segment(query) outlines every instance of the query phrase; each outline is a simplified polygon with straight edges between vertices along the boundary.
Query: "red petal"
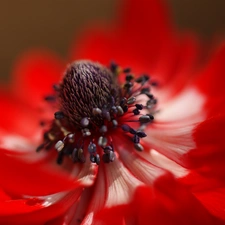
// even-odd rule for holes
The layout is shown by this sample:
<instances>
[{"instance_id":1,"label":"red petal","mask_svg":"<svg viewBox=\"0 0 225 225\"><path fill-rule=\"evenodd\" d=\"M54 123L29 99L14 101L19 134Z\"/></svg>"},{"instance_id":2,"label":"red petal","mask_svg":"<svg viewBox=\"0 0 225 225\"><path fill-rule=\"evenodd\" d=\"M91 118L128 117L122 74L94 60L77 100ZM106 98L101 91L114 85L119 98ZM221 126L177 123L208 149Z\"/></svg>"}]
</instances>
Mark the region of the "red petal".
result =
<instances>
[{"instance_id":1,"label":"red petal","mask_svg":"<svg viewBox=\"0 0 225 225\"><path fill-rule=\"evenodd\" d=\"M42 196L67 190L81 186L80 182L75 181L71 178L69 178L67 173L63 172L60 166L57 171L55 166L54 168L49 162L42 161L34 162L24 162L12 156L7 150L1 149L0 154L0 170L2 171L0 175L0 185L2 189L7 190L7 192L17 196L25 195L38 196Z\"/></svg>"},{"instance_id":2,"label":"red petal","mask_svg":"<svg viewBox=\"0 0 225 225\"><path fill-rule=\"evenodd\" d=\"M215 189L201 192L197 192L195 193L196 197L200 200L211 213L216 216L219 217L225 221L225 215L224 211L225 207L225 188L219 188Z\"/></svg>"},{"instance_id":3,"label":"red petal","mask_svg":"<svg viewBox=\"0 0 225 225\"><path fill-rule=\"evenodd\" d=\"M195 147L195 144L192 137L192 129L193 131L195 125L193 124L188 124L177 123L179 124L174 123L170 123L166 124L155 123L156 124L153 124L151 129L146 130L146 134L147 134L149 138L145 139L144 141L150 146L158 152L172 160L181 165L183 165L183 163L181 159L180 158L185 154Z\"/></svg>"},{"instance_id":4,"label":"red petal","mask_svg":"<svg viewBox=\"0 0 225 225\"><path fill-rule=\"evenodd\" d=\"M177 38L174 34L165 5L161 1L149 0L132 0L130 1L126 0L124 3L120 23L106 26L101 26L97 25L85 32L76 46L72 48L72 58L88 58L102 63L106 65L112 60L118 62L120 66L125 67L130 66L135 73L149 73L154 75L161 85L168 87L171 82L173 86L173 94L177 93L191 78L190 74L192 74L196 61L199 56L199 47L195 37L186 34L182 39Z\"/></svg>"},{"instance_id":5,"label":"red petal","mask_svg":"<svg viewBox=\"0 0 225 225\"><path fill-rule=\"evenodd\" d=\"M105 166L101 164L99 170L97 178L94 186L92 189L85 193L83 192L81 199L81 205L79 202L78 209L76 212L73 216L73 221L75 222L78 217L81 221L82 219L83 224L91 224L91 223L95 224L93 221L93 217L96 212L103 208L105 202L106 196L107 188L105 180L103 166ZM83 220L82 215L86 215L85 216Z\"/></svg>"},{"instance_id":6,"label":"red petal","mask_svg":"<svg viewBox=\"0 0 225 225\"><path fill-rule=\"evenodd\" d=\"M129 224L135 224L146 225L150 224L155 225L162 225L166 224L170 225L181 224L187 225L212 224L210 225L219 224L223 224L220 220L209 214L209 213L189 191L183 186L177 182L169 175L161 177L154 183L156 184L152 187L138 187L132 203L126 207L122 206L116 207L109 209L104 210L98 215L98 219L103 221L107 224L115 224L115 222L119 219L115 216L117 212L120 219L119 221L122 225L123 218Z\"/></svg>"},{"instance_id":7,"label":"red petal","mask_svg":"<svg viewBox=\"0 0 225 225\"><path fill-rule=\"evenodd\" d=\"M147 38L152 38L157 41L160 39L163 39L164 35L172 32L172 27L169 14L167 8L166 2L163 0L124 0L122 12L122 22L121 24L122 28L127 30L131 32L136 31L142 34L148 35L147 37L143 36L144 41L149 39ZM147 29L148 26L152 29ZM157 35L159 35L158 40L157 39Z\"/></svg>"},{"instance_id":8,"label":"red petal","mask_svg":"<svg viewBox=\"0 0 225 225\"><path fill-rule=\"evenodd\" d=\"M176 94L185 87L192 78L193 80L194 73L193 73L196 68L197 63L199 58L200 48L198 40L194 35L190 34L184 34L181 39L175 41L176 45L172 43L166 48L161 57L157 65L156 72L158 74L163 74L164 80L163 79L166 88L170 88L172 93L170 94Z\"/></svg>"},{"instance_id":9,"label":"red petal","mask_svg":"<svg viewBox=\"0 0 225 225\"><path fill-rule=\"evenodd\" d=\"M159 56L162 51L165 51L164 47L170 46L172 39L173 34L173 30L168 13L166 5L164 1L148 0L125 0L124 3L124 7L122 13L122 22L120 27L122 35L123 36L119 37L127 42L130 38L132 40L132 44L130 46L131 51L135 55L139 54L144 56L142 60L144 60L145 64L151 67L156 63Z\"/></svg>"},{"instance_id":10,"label":"red petal","mask_svg":"<svg viewBox=\"0 0 225 225\"><path fill-rule=\"evenodd\" d=\"M14 200L0 203L0 223L3 224L26 225L35 224L35 225L46 224L46 222L51 220L54 218L58 217L66 212L78 199L83 189L81 188L67 194L62 198L52 204L48 205L48 197L46 200L42 201L38 199L18 200Z\"/></svg>"},{"instance_id":11,"label":"red petal","mask_svg":"<svg viewBox=\"0 0 225 225\"><path fill-rule=\"evenodd\" d=\"M1 201L0 204L0 215L2 216L15 215L24 213L28 213L45 207L43 206L42 205L43 200L39 200L34 198L32 199L19 199L13 200L13 199L6 201Z\"/></svg>"},{"instance_id":12,"label":"red petal","mask_svg":"<svg viewBox=\"0 0 225 225\"><path fill-rule=\"evenodd\" d=\"M0 190L0 203L1 201L10 200L11 199L9 195L7 195L1 188Z\"/></svg>"},{"instance_id":13,"label":"red petal","mask_svg":"<svg viewBox=\"0 0 225 225\"><path fill-rule=\"evenodd\" d=\"M111 59L115 60L122 66L132 66L135 71L138 67L140 72L148 72L150 65L154 65L158 57L160 51L164 48L164 44L170 42L172 30L168 18L164 4L160 1L149 0L143 0L139 1L135 0L125 1L122 12L122 22L119 24L113 25L109 28L105 29L93 29L86 33L80 40L76 46L72 51L73 58L87 58L99 61L104 64L108 64Z\"/></svg>"},{"instance_id":14,"label":"red petal","mask_svg":"<svg viewBox=\"0 0 225 225\"><path fill-rule=\"evenodd\" d=\"M146 56L138 50L133 50L133 39L131 38L128 40L123 38L123 34L119 33L120 32L113 28L111 30L103 28L105 29L91 29L89 30L81 36L80 40L76 46L72 49L72 59L87 58L101 63L104 65L108 65L112 60L118 62L120 66L124 67L131 66L134 72L148 72L149 68L144 63L146 60Z\"/></svg>"},{"instance_id":15,"label":"red petal","mask_svg":"<svg viewBox=\"0 0 225 225\"><path fill-rule=\"evenodd\" d=\"M52 84L58 83L64 69L65 69L65 65L59 57L53 53L45 51L37 50L32 50L34 51L27 52L22 56L19 59L14 67L12 74L13 76L13 90L16 96L21 98L35 107L41 101L42 101L45 96L52 93Z\"/></svg>"},{"instance_id":16,"label":"red petal","mask_svg":"<svg viewBox=\"0 0 225 225\"><path fill-rule=\"evenodd\" d=\"M223 181L225 178L225 166L224 168L225 154L224 150L225 148L224 138L225 128L225 115L221 114L208 119L197 126L194 133L194 137L196 144L196 148L186 154L183 159L187 167L193 168L199 173L206 177L211 177L218 178Z\"/></svg>"},{"instance_id":17,"label":"red petal","mask_svg":"<svg viewBox=\"0 0 225 225\"><path fill-rule=\"evenodd\" d=\"M96 221L100 221L100 225L101 223L104 225L116 225L114 224L122 225L129 224L129 223L125 223L123 218L129 214L129 210L127 205L118 205L118 206L110 208L106 208L102 210L98 213L96 217ZM132 215L133 212L131 210L130 212L132 220L133 218ZM134 224L137 225L134 220L133 221L133 223L130 223L130 224Z\"/></svg>"},{"instance_id":18,"label":"red petal","mask_svg":"<svg viewBox=\"0 0 225 225\"><path fill-rule=\"evenodd\" d=\"M225 68L224 64L225 58L225 43L222 44L219 49L218 48L212 57L212 58L205 68L201 73L197 81L196 80L196 84L200 90L206 94L208 96L214 97L219 96L224 93L225 77L224 78Z\"/></svg>"},{"instance_id":19,"label":"red petal","mask_svg":"<svg viewBox=\"0 0 225 225\"><path fill-rule=\"evenodd\" d=\"M115 147L116 151L119 155L119 157L124 166L132 173L134 177L135 177L145 184L151 185L157 177L165 173L165 170L159 167L154 165L151 161L149 162L147 161L148 159L146 155L150 155L143 152L142 151L140 155L136 153L134 148L130 146L130 143L127 143L127 139L126 138L122 138L122 135L119 135L120 139L113 137L118 145Z\"/></svg>"},{"instance_id":20,"label":"red petal","mask_svg":"<svg viewBox=\"0 0 225 225\"><path fill-rule=\"evenodd\" d=\"M40 125L40 118L38 114L27 105L19 101L12 96L8 93L1 93L0 96L1 107L0 116L0 125L1 129L4 129L5 131L10 133L28 137L30 138L36 135L39 129Z\"/></svg>"}]
</instances>

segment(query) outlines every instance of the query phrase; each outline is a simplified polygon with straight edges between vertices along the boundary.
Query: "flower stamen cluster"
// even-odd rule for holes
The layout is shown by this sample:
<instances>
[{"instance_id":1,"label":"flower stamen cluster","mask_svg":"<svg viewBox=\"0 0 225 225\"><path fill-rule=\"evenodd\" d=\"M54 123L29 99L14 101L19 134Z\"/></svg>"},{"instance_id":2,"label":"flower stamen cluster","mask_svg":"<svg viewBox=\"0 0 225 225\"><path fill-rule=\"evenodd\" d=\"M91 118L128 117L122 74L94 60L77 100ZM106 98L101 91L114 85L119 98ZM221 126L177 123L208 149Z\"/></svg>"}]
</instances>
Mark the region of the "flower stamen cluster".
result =
<instances>
[{"instance_id":1,"label":"flower stamen cluster","mask_svg":"<svg viewBox=\"0 0 225 225\"><path fill-rule=\"evenodd\" d=\"M141 139L147 136L144 131L145 127L154 121L155 106L157 101L150 91L150 87L156 83L150 82L150 77L147 75L143 75L136 78L134 76L129 68L123 70L113 62L109 69L99 64L88 61L79 61L70 65L61 83L55 87L55 95L44 98L52 103L54 99L61 110L54 113L54 118L49 129L44 133L44 141L36 150L55 148L58 152L57 164L62 164L64 156L69 156L74 163L77 162L84 163L88 152L90 161L99 165L101 160L105 163L113 162L116 156L114 146L115 142L114 139L115 135L120 134L127 136L134 146L137 151L143 151L143 147L141 143ZM125 82L121 87L117 82L117 78L121 73L125 73ZM147 99L145 103L138 96L145 95Z\"/></svg>"}]
</instances>

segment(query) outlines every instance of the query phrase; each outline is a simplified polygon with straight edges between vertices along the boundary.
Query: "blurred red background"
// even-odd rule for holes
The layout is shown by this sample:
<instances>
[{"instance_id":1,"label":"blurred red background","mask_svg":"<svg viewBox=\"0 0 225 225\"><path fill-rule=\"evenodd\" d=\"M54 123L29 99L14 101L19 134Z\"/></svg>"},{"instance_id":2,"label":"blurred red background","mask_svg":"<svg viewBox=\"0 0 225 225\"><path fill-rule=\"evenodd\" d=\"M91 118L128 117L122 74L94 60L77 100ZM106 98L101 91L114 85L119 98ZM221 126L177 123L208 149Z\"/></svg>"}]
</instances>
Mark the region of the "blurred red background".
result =
<instances>
[{"instance_id":1,"label":"blurred red background","mask_svg":"<svg viewBox=\"0 0 225 225\"><path fill-rule=\"evenodd\" d=\"M5 1L1 0L0 5L0 62L0 76L1 80L9 78L11 68L16 58L24 51L33 47L37 47L48 48L55 51L64 57L71 41L87 24L91 24L92 21L99 20L110 21L115 15L121 0L70 0L66 1L58 0L40 0L36 1L24 0L14 1L16 0L9 0ZM176 23L179 29L191 29L199 34L203 39L210 39L213 35L217 34L225 36L225 0L167 0L170 7Z\"/></svg>"}]
</instances>

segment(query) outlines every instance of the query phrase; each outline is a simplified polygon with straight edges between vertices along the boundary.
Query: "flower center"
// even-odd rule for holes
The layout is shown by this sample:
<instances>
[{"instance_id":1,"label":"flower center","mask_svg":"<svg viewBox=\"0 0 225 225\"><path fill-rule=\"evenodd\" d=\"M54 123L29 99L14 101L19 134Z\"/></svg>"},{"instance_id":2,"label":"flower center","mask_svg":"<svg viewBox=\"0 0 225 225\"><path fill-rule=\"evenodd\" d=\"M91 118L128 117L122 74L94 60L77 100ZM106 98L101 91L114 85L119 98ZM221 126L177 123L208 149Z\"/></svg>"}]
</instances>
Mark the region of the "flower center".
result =
<instances>
[{"instance_id":1,"label":"flower center","mask_svg":"<svg viewBox=\"0 0 225 225\"><path fill-rule=\"evenodd\" d=\"M147 136L144 131L146 125L151 124L154 118L156 100L150 92L150 86L154 85L149 76L143 75L135 78L129 68L123 70L112 62L109 69L97 63L89 61L78 61L71 64L64 76L61 83L55 87L55 96L47 96L46 100L55 100L59 111L55 112L54 119L51 123L50 127L44 134L44 141L36 150L55 148L58 152L57 162L61 164L65 156L69 156L75 162L85 163L88 154L91 161L99 165L101 160L106 163L113 162L115 158L114 141L116 135L124 134L127 137L138 151L142 151L141 139ZM118 83L117 78L121 73L125 74L125 82L121 87ZM145 95L145 100L142 99Z\"/></svg>"},{"instance_id":2,"label":"flower center","mask_svg":"<svg viewBox=\"0 0 225 225\"><path fill-rule=\"evenodd\" d=\"M65 75L61 84L59 93L60 105L62 111L68 118L70 122L79 127L87 127L89 122L97 126L100 126L104 124L104 118L97 115L98 110L93 109L99 109L103 110L105 116L109 110L111 105L118 104L119 100L119 89L114 78L113 77L113 73L106 68L97 63L93 63L89 61L79 61L72 64Z\"/></svg>"}]
</instances>

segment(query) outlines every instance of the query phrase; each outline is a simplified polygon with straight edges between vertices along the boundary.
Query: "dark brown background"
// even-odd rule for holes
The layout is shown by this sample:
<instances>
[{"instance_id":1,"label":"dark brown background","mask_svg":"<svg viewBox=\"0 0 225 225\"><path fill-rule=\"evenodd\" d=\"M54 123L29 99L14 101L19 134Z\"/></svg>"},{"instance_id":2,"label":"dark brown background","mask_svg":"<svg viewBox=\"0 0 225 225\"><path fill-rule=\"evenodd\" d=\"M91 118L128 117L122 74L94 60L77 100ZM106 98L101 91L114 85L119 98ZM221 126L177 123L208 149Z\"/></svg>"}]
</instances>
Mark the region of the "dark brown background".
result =
<instances>
[{"instance_id":1,"label":"dark brown background","mask_svg":"<svg viewBox=\"0 0 225 225\"><path fill-rule=\"evenodd\" d=\"M113 18L119 4L120 0L0 0L0 76L1 80L9 77L11 67L16 57L23 51L32 47L41 47L48 48L55 51L63 56L66 55L69 44L74 36L87 24L96 19L109 20ZM168 0L169 4L171 8L176 22L179 29L184 29L189 28L195 31L205 39L210 37L216 33L225 35L225 0Z\"/></svg>"}]
</instances>

